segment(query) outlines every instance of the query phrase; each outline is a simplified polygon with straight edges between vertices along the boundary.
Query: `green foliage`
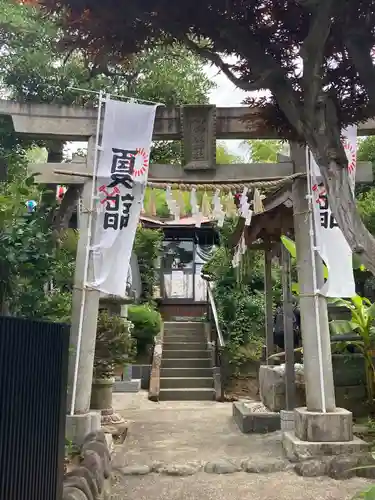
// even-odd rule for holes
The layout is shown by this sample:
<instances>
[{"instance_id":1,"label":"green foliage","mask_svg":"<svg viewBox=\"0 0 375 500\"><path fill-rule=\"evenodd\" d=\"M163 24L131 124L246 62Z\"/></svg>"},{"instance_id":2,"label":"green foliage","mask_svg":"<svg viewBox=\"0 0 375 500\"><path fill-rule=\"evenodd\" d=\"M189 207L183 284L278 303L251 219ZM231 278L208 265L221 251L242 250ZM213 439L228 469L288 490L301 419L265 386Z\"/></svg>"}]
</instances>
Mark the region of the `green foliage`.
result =
<instances>
[{"instance_id":1,"label":"green foliage","mask_svg":"<svg viewBox=\"0 0 375 500\"><path fill-rule=\"evenodd\" d=\"M230 3L197 1L181 2L173 7L169 1L125 2L112 1L106 4L97 0L84 1L78 0L39 0L53 11L62 11L66 42L95 54L102 53L113 58L135 53L147 46L178 40L224 70L234 84L246 92L270 90L267 96L262 92L248 98L248 104L258 107L255 118L265 118L279 135L298 140L305 140L316 147L318 135L331 143L332 148L343 154L344 150L337 146L337 135L346 125L363 121L372 115L372 79L369 71L371 51L375 44L375 15L372 2L288 2L287 6L279 1L260 2L256 0ZM319 104L322 100L330 105L335 119L335 133L328 134L328 116L320 111ZM298 57L311 63L306 70L316 78L306 78L306 71L301 72ZM222 60L223 54L237 59L235 65ZM356 38L355 42L346 34L355 26ZM313 40L313 48L306 49L306 40ZM137 19L129 24L128 19ZM330 162L326 154L325 161Z\"/></svg>"},{"instance_id":2,"label":"green foliage","mask_svg":"<svg viewBox=\"0 0 375 500\"><path fill-rule=\"evenodd\" d=\"M235 369L239 369L242 364L250 359L259 358L264 340L264 312L265 306L263 290L264 286L264 272L262 255L258 252L248 250L243 257L239 268L233 268L232 261L233 256L230 244L231 236L237 220L228 220L220 231L220 237L221 245L216 251L210 260L204 265L202 273L215 283L213 292L221 329L224 337L230 362Z\"/></svg>"},{"instance_id":3,"label":"green foliage","mask_svg":"<svg viewBox=\"0 0 375 500\"><path fill-rule=\"evenodd\" d=\"M339 299L331 299L330 302L339 306L346 307L351 313L351 320L335 320L330 322L330 330L333 335L338 334L349 333L352 331L358 333L362 340L358 341L351 341L350 344L354 345L363 355L365 360L367 392L370 404L374 399L374 380L375 368L373 362L372 352L375 345L375 328L374 324L375 318L375 303L372 304L367 298L356 295L349 300Z\"/></svg>"},{"instance_id":4,"label":"green foliage","mask_svg":"<svg viewBox=\"0 0 375 500\"><path fill-rule=\"evenodd\" d=\"M133 326L131 322L115 315L111 316L105 310L99 313L95 348L94 365L94 379L101 379L110 378L114 376L114 370L116 366L121 366L132 361L136 354L135 342L131 334L133 330Z\"/></svg>"},{"instance_id":5,"label":"green foliage","mask_svg":"<svg viewBox=\"0 0 375 500\"><path fill-rule=\"evenodd\" d=\"M353 497L353 500L360 500L358 499L367 500L375 500L375 486L371 486L367 489L359 493ZM373 468L373 466L369 466L366 468ZM362 467L365 468L367 467Z\"/></svg>"},{"instance_id":6,"label":"green foliage","mask_svg":"<svg viewBox=\"0 0 375 500\"><path fill-rule=\"evenodd\" d=\"M282 141L278 140L250 140L246 141L249 145L251 149L251 161L255 163L262 163L277 162L277 156L281 153L283 149L283 145Z\"/></svg>"},{"instance_id":7,"label":"green foliage","mask_svg":"<svg viewBox=\"0 0 375 500\"><path fill-rule=\"evenodd\" d=\"M210 281L217 281L227 273L230 266L230 255L227 249L223 245L217 249L209 261L204 264L203 268L202 273L210 279Z\"/></svg>"},{"instance_id":8,"label":"green foliage","mask_svg":"<svg viewBox=\"0 0 375 500\"><path fill-rule=\"evenodd\" d=\"M138 353L144 353L148 344L152 344L155 336L160 332L162 322L160 313L154 309L148 304L144 305L135 305L129 306L128 313L128 318L134 324L133 336L136 340Z\"/></svg>"},{"instance_id":9,"label":"green foliage","mask_svg":"<svg viewBox=\"0 0 375 500\"><path fill-rule=\"evenodd\" d=\"M219 142L218 144L217 142L216 153L216 163L219 164L234 164L244 162L244 160L241 156L237 155L235 155L229 152L228 149L224 143Z\"/></svg>"},{"instance_id":10,"label":"green foliage","mask_svg":"<svg viewBox=\"0 0 375 500\"><path fill-rule=\"evenodd\" d=\"M57 16L46 17L36 6L7 0L0 0L0 47L2 56L0 60L0 87L3 95L20 101L92 106L96 98L94 93L77 92L70 87L77 87L89 90L102 90L114 94L158 101L169 105L192 104L208 104L208 92L215 86L206 76L203 63L180 44L166 47L154 47L140 52L137 56L119 60L108 65L104 59L99 65L94 65L83 51L71 51L58 44L60 32L57 22ZM40 203L38 212L27 217L25 203L29 198L40 202L45 193L26 181L28 162L45 161L46 150L41 150L39 146L51 147L48 142L37 142L21 139L15 135L9 117L0 117L0 158L5 159L9 166L9 183L0 187L0 302L3 312L58 321L69 321L71 309L71 294L74 271L77 234L71 231L63 235L58 235L63 244L57 248L51 229L52 211L55 207ZM142 250L143 274L144 281L147 285L144 299L150 299L155 278L153 270L158 236L150 238L137 238ZM161 142L156 144L151 159L161 163L176 163L180 161L180 148L178 142Z\"/></svg>"},{"instance_id":11,"label":"green foliage","mask_svg":"<svg viewBox=\"0 0 375 500\"><path fill-rule=\"evenodd\" d=\"M257 348L252 351L258 355L261 351L260 346L264 340L264 313L265 307L264 296L262 292L263 284L262 278L259 274L256 264L251 268L246 275L242 274L239 279L237 270L232 267L231 256L227 249L220 248L214 256L211 262L211 267L216 261L218 265L213 272L215 278L214 296L221 328L229 355L230 362L236 367L246 361L242 348L250 343Z\"/></svg>"},{"instance_id":12,"label":"green foliage","mask_svg":"<svg viewBox=\"0 0 375 500\"><path fill-rule=\"evenodd\" d=\"M357 204L360 215L368 230L375 236L375 190L372 183L362 184L356 186L356 192L358 199ZM357 155L357 160L362 161L371 162L373 167L373 174L375 174L375 136L370 136L360 140Z\"/></svg>"},{"instance_id":13,"label":"green foliage","mask_svg":"<svg viewBox=\"0 0 375 500\"><path fill-rule=\"evenodd\" d=\"M51 288L49 284L57 279L62 286L62 280L61 271L66 278L72 278L74 270L71 256L65 248L55 249L52 232L49 222L49 214L53 207L47 210L41 209L28 215L25 204L28 199L38 199L40 195L32 183L32 178L22 179L15 174L11 183L0 185L0 301L3 313L9 313L29 317L59 321L69 321L71 305L69 283L65 282L61 289L62 295L57 294L57 287ZM21 158L20 166L24 165Z\"/></svg>"},{"instance_id":14,"label":"green foliage","mask_svg":"<svg viewBox=\"0 0 375 500\"><path fill-rule=\"evenodd\" d=\"M91 104L95 98L95 94L78 92L69 87L77 87L90 90L103 90L109 93L162 102L168 106L184 104L208 104L208 92L215 86L204 73L204 66L200 59L180 44L169 46L156 46L131 57L119 59L109 64L103 57L100 64L94 65L83 51L73 51L63 50L57 42L60 33L55 16L48 20L37 7L15 3L11 0L0 0L0 15L2 22L0 29L0 45L3 49L0 63L2 83L13 98L37 102L52 102L60 104Z\"/></svg>"},{"instance_id":15,"label":"green foliage","mask_svg":"<svg viewBox=\"0 0 375 500\"><path fill-rule=\"evenodd\" d=\"M367 228L375 236L375 189L373 188L359 195L357 204L361 217Z\"/></svg>"},{"instance_id":16,"label":"green foliage","mask_svg":"<svg viewBox=\"0 0 375 500\"><path fill-rule=\"evenodd\" d=\"M141 276L142 288L141 301L148 302L152 300L155 286L158 281L158 277L156 274L156 268L157 260L161 253L163 237L163 232L160 230L143 228L142 226L138 226L135 239L134 247L134 251L137 256Z\"/></svg>"},{"instance_id":17,"label":"green foliage","mask_svg":"<svg viewBox=\"0 0 375 500\"><path fill-rule=\"evenodd\" d=\"M357 141L358 146L357 153L357 161L371 162L372 166L373 176L375 173L375 136L369 136L365 138L358 138ZM373 189L373 183L356 184L355 191L357 198Z\"/></svg>"}]
</instances>

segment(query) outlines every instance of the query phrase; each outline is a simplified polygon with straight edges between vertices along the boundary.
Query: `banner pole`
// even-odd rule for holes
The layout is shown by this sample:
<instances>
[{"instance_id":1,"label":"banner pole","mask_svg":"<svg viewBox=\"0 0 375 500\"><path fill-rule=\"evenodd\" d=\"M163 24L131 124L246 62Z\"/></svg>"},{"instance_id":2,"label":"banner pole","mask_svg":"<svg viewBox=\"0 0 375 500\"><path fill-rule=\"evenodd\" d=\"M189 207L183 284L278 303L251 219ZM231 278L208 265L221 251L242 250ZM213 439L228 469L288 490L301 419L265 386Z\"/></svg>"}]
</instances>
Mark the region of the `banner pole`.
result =
<instances>
[{"instance_id":1,"label":"banner pole","mask_svg":"<svg viewBox=\"0 0 375 500\"><path fill-rule=\"evenodd\" d=\"M315 251L316 247L316 244L314 236L315 232L314 219L313 200L311 176L310 153L306 147L306 165L307 185L308 195L307 193L309 212L309 230L310 238L311 258L313 281L313 289L315 312L317 335L318 358L319 372L319 380L322 408L322 412L326 414L326 398L324 382L323 360L321 336L321 330L319 308L319 302L317 280L316 257Z\"/></svg>"},{"instance_id":2,"label":"banner pole","mask_svg":"<svg viewBox=\"0 0 375 500\"><path fill-rule=\"evenodd\" d=\"M93 215L96 184L96 176L99 152L99 142L102 106L104 100L102 91L100 91L98 101L98 112L96 130L94 160L92 179L92 186L89 206L88 221L88 227L84 265L83 288L81 297L78 332L77 347L75 361L72 394L72 400L71 404L70 415L73 417L75 409L75 402L77 389L79 362L81 350L84 315L84 310L85 306L87 285L89 259L91 248Z\"/></svg>"}]
</instances>

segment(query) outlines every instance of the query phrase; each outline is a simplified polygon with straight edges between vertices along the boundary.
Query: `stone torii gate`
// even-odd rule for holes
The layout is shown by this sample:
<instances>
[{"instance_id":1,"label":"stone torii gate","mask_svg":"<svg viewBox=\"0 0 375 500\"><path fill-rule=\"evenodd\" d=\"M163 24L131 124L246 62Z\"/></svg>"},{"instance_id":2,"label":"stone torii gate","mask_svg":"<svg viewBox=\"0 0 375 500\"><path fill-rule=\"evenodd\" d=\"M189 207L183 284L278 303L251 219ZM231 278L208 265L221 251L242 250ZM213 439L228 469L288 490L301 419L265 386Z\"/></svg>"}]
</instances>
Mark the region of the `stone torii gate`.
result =
<instances>
[{"instance_id":1,"label":"stone torii gate","mask_svg":"<svg viewBox=\"0 0 375 500\"><path fill-rule=\"evenodd\" d=\"M178 140L182 141L183 165L151 165L149 175L149 181L179 182L183 183L244 182L274 180L306 172L305 157L296 145L291 145L292 161L262 164L216 165L216 139L266 139L277 138L274 131L267 129L259 118L252 119L252 110L244 107L224 108L208 106L186 106L179 108L158 108L153 135L153 140ZM97 116L97 110L74 107L30 104L26 105L8 101L0 101L0 114L11 115L16 133L47 139L57 139L65 141L89 141L87 164L78 163L34 165L29 169L33 172L41 172L43 183L84 183L83 199L91 192L93 165L92 156ZM327 442L338 441L352 442L351 417L341 411L336 412L326 305L325 300L320 298L320 322L324 367L325 406L313 385L317 377L316 363L308 363L306 367L307 392L307 408L301 417L300 432L292 443L293 448L302 440L304 445L318 440ZM301 315L311 334L304 347L305 357L314 360L318 360L317 322L313 308L313 277L310 260L306 255L312 250L308 225L300 219L307 209L305 196L307 191L306 178L300 177L293 182L293 198L295 209L295 224L299 279L305 296L301 303ZM89 409L99 293L91 290L87 301L79 367L79 382L75 402L75 415L71 418L73 426L77 426L78 439L92 427L92 418ZM71 344L75 345L77 338L77 314L84 285L82 267L86 227L84 221L77 253L76 284L73 296L73 306ZM372 178L371 164L358 164L357 181L370 182ZM370 135L375 128L375 122L371 120L360 126L358 132L362 135ZM82 177L56 174L65 170L82 173ZM313 435L307 431L312 425L325 431ZM272 325L267 326L269 338ZM72 369L68 380L72 383ZM336 429L344 429L340 435ZM323 406L328 412L323 414ZM324 439L317 439L318 435Z\"/></svg>"}]
</instances>

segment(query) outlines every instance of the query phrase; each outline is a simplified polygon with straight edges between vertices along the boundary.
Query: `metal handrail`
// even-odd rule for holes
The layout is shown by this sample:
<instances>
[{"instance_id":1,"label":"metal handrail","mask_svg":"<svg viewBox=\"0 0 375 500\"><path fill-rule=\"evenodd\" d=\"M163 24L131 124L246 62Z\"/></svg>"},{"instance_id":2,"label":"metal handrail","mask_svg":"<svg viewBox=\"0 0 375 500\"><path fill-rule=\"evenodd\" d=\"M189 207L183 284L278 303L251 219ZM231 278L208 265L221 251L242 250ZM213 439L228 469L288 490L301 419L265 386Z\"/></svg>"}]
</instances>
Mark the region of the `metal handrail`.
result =
<instances>
[{"instance_id":1,"label":"metal handrail","mask_svg":"<svg viewBox=\"0 0 375 500\"><path fill-rule=\"evenodd\" d=\"M208 276L201 275L206 280L207 286L207 318L210 326L210 340L214 374L215 399L218 401L225 401L225 389L224 391L226 376L225 344L223 335L219 323L219 319L214 297L212 288L213 288ZM212 323L212 317L214 320Z\"/></svg>"},{"instance_id":2,"label":"metal handrail","mask_svg":"<svg viewBox=\"0 0 375 500\"><path fill-rule=\"evenodd\" d=\"M215 323L215 327L216 329L218 339L219 347L225 347L225 342L220 328L217 310L214 298L211 287L211 283L207 280L207 288L209 301L212 311Z\"/></svg>"}]
</instances>

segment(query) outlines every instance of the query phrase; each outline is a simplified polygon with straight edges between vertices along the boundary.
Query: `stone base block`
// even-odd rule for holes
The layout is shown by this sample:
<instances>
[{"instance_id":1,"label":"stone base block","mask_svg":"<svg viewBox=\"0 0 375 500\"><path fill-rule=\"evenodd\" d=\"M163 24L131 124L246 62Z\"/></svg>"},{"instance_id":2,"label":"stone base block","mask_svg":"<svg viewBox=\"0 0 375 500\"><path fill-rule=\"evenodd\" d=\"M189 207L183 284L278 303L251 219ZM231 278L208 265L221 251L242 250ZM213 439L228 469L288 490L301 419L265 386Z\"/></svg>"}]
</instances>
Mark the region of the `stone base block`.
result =
<instances>
[{"instance_id":1,"label":"stone base block","mask_svg":"<svg viewBox=\"0 0 375 500\"><path fill-rule=\"evenodd\" d=\"M86 435L92 432L97 431L101 428L101 416L100 412L91 411L86 414L80 415L67 415L66 420L66 426L65 435L67 439L77 446L81 446L83 442Z\"/></svg>"},{"instance_id":2,"label":"stone base block","mask_svg":"<svg viewBox=\"0 0 375 500\"><path fill-rule=\"evenodd\" d=\"M368 451L370 447L369 443L355 437L351 441L339 442L309 442L300 440L294 432L285 432L283 435L283 439L282 443L285 454L288 459L293 462L297 462L316 458L320 458L329 456L357 454L363 452Z\"/></svg>"},{"instance_id":3,"label":"stone base block","mask_svg":"<svg viewBox=\"0 0 375 500\"><path fill-rule=\"evenodd\" d=\"M280 429L280 414L272 412L252 412L242 402L235 402L233 405L233 416L236 423L243 433L265 433L274 432Z\"/></svg>"},{"instance_id":4,"label":"stone base block","mask_svg":"<svg viewBox=\"0 0 375 500\"><path fill-rule=\"evenodd\" d=\"M261 365L259 369L259 388L261 400L266 407L271 411L278 412L286 408L286 394L285 371L285 365L275 366L265 365ZM303 377L298 370L298 365L295 365L296 379L296 406L302 406L306 405L305 391L304 386L297 382L301 382Z\"/></svg>"},{"instance_id":5,"label":"stone base block","mask_svg":"<svg viewBox=\"0 0 375 500\"><path fill-rule=\"evenodd\" d=\"M308 411L307 408L296 408L294 412L295 422L295 431L296 437L303 441L314 442L348 442L353 440L353 432L352 413L345 409L338 408L333 412L327 412L325 413Z\"/></svg>"},{"instance_id":6,"label":"stone base block","mask_svg":"<svg viewBox=\"0 0 375 500\"><path fill-rule=\"evenodd\" d=\"M127 381L117 381L114 383L113 390L114 393L136 393L140 391L141 387L141 380L135 379Z\"/></svg>"},{"instance_id":7,"label":"stone base block","mask_svg":"<svg viewBox=\"0 0 375 500\"><path fill-rule=\"evenodd\" d=\"M294 431L295 426L295 422L294 411L281 410L280 413L281 425L281 429L283 432L290 431Z\"/></svg>"}]
</instances>

